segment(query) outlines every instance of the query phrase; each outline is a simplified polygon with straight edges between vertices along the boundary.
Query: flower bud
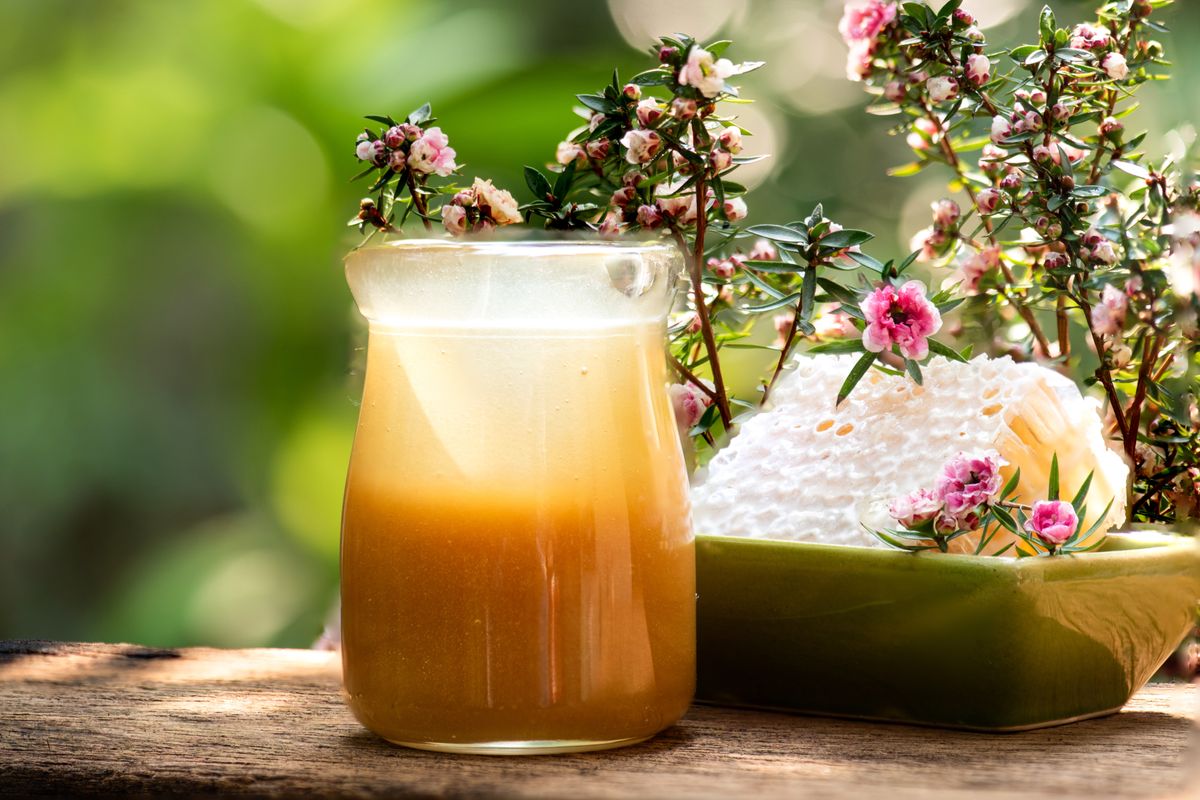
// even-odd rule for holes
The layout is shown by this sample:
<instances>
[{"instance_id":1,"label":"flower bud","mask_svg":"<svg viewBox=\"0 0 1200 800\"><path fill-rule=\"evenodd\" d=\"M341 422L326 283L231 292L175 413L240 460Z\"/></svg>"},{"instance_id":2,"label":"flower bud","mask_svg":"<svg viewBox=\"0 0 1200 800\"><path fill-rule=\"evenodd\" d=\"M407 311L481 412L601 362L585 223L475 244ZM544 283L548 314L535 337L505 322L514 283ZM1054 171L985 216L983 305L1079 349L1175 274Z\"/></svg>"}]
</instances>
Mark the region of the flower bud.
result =
<instances>
[{"instance_id":1,"label":"flower bud","mask_svg":"<svg viewBox=\"0 0 1200 800\"><path fill-rule=\"evenodd\" d=\"M669 46L664 46L659 49L658 58L661 63L668 63L675 59L679 52L677 48Z\"/></svg>"},{"instance_id":2,"label":"flower bud","mask_svg":"<svg viewBox=\"0 0 1200 800\"><path fill-rule=\"evenodd\" d=\"M641 87L636 84L630 83L624 86L622 91L625 97L634 100L641 100L642 91Z\"/></svg>"},{"instance_id":3,"label":"flower bud","mask_svg":"<svg viewBox=\"0 0 1200 800\"><path fill-rule=\"evenodd\" d=\"M403 130L398 126L393 126L386 131L383 138L387 146L393 148L399 148L406 140Z\"/></svg>"},{"instance_id":4,"label":"flower bud","mask_svg":"<svg viewBox=\"0 0 1200 800\"><path fill-rule=\"evenodd\" d=\"M594 141L590 141L585 144L585 150L588 157L593 160L602 160L606 158L609 152L611 144L610 140L606 138L602 138Z\"/></svg>"},{"instance_id":5,"label":"flower bud","mask_svg":"<svg viewBox=\"0 0 1200 800\"><path fill-rule=\"evenodd\" d=\"M1069 260L1066 254L1058 252L1051 252L1044 258L1043 265L1045 269L1050 270L1065 269L1069 264Z\"/></svg>"},{"instance_id":6,"label":"flower bud","mask_svg":"<svg viewBox=\"0 0 1200 800\"><path fill-rule=\"evenodd\" d=\"M728 169L732 163L732 156L728 151L718 148L714 148L709 157L711 168L713 173L721 173Z\"/></svg>"},{"instance_id":7,"label":"flower bud","mask_svg":"<svg viewBox=\"0 0 1200 800\"><path fill-rule=\"evenodd\" d=\"M1048 241L1055 241L1061 238L1063 231L1062 224L1056 221L1050 223L1047 227L1044 233L1044 238Z\"/></svg>"},{"instance_id":8,"label":"flower bud","mask_svg":"<svg viewBox=\"0 0 1200 800\"><path fill-rule=\"evenodd\" d=\"M689 99L676 97L671 104L671 115L678 120L689 120L694 118L697 113L697 105L696 101Z\"/></svg>"},{"instance_id":9,"label":"flower bud","mask_svg":"<svg viewBox=\"0 0 1200 800\"><path fill-rule=\"evenodd\" d=\"M732 154L740 152L743 148L741 130L736 127L725 127L717 138L717 145Z\"/></svg>"},{"instance_id":10,"label":"flower bud","mask_svg":"<svg viewBox=\"0 0 1200 800\"><path fill-rule=\"evenodd\" d=\"M1106 118L1100 123L1099 130L1100 135L1115 141L1119 141L1124 128L1123 124L1118 120L1111 116Z\"/></svg>"},{"instance_id":11,"label":"flower bud","mask_svg":"<svg viewBox=\"0 0 1200 800\"><path fill-rule=\"evenodd\" d=\"M1047 93L1041 89L1037 89L1030 93L1030 102L1037 106L1044 106L1047 101Z\"/></svg>"},{"instance_id":12,"label":"flower bud","mask_svg":"<svg viewBox=\"0 0 1200 800\"><path fill-rule=\"evenodd\" d=\"M958 82L952 77L943 75L930 78L926 81L926 88L928 92L930 100L934 103L940 103L948 100L956 96L958 92Z\"/></svg>"},{"instance_id":13,"label":"flower bud","mask_svg":"<svg viewBox=\"0 0 1200 800\"><path fill-rule=\"evenodd\" d=\"M1066 121L1071 115L1071 111L1070 107L1062 103L1056 103L1052 108L1051 113L1054 120L1059 121Z\"/></svg>"},{"instance_id":14,"label":"flower bud","mask_svg":"<svg viewBox=\"0 0 1200 800\"><path fill-rule=\"evenodd\" d=\"M1110 79L1117 80L1122 80L1128 76L1128 67L1126 59L1121 53L1115 52L1110 52L1104 56L1100 63L1100 67L1103 69Z\"/></svg>"},{"instance_id":15,"label":"flower bud","mask_svg":"<svg viewBox=\"0 0 1200 800\"><path fill-rule=\"evenodd\" d=\"M1010 191L1014 191L1020 188L1022 184L1021 178L1019 172L1011 171L1000 181L1000 188Z\"/></svg>"},{"instance_id":16,"label":"flower bud","mask_svg":"<svg viewBox=\"0 0 1200 800\"><path fill-rule=\"evenodd\" d=\"M643 127L651 127L660 119L664 116L664 112L653 98L647 98L640 101L636 108L636 115L639 122Z\"/></svg>"},{"instance_id":17,"label":"flower bud","mask_svg":"<svg viewBox=\"0 0 1200 800\"><path fill-rule=\"evenodd\" d=\"M724 201L722 208L724 214L727 220L734 222L744 219L748 214L748 209L746 203L741 197L736 198L729 198Z\"/></svg>"},{"instance_id":18,"label":"flower bud","mask_svg":"<svg viewBox=\"0 0 1200 800\"><path fill-rule=\"evenodd\" d=\"M1061 180L1062 185L1065 189L1069 190L1073 190L1076 184L1075 179L1070 175L1065 175Z\"/></svg>"},{"instance_id":19,"label":"flower bud","mask_svg":"<svg viewBox=\"0 0 1200 800\"><path fill-rule=\"evenodd\" d=\"M972 25L964 31L965 38L977 44L983 44L986 40L985 34L976 25Z\"/></svg>"},{"instance_id":20,"label":"flower bud","mask_svg":"<svg viewBox=\"0 0 1200 800\"><path fill-rule=\"evenodd\" d=\"M614 192L611 197L610 202L611 205L623 208L636 201L636 192L634 188L626 186Z\"/></svg>"},{"instance_id":21,"label":"flower bud","mask_svg":"<svg viewBox=\"0 0 1200 800\"><path fill-rule=\"evenodd\" d=\"M966 27L974 25L975 19L971 14L959 8L953 12L953 20L958 25Z\"/></svg>"},{"instance_id":22,"label":"flower bud","mask_svg":"<svg viewBox=\"0 0 1200 800\"><path fill-rule=\"evenodd\" d=\"M1121 369L1128 365L1132 358L1132 350L1129 346L1122 342L1118 342L1110 347L1107 353L1109 363L1112 369Z\"/></svg>"},{"instance_id":23,"label":"flower bud","mask_svg":"<svg viewBox=\"0 0 1200 800\"><path fill-rule=\"evenodd\" d=\"M1025 114L1023 121L1024 123L1024 130L1033 131L1040 131L1043 126L1043 120L1041 114L1035 111L1030 111Z\"/></svg>"},{"instance_id":24,"label":"flower bud","mask_svg":"<svg viewBox=\"0 0 1200 800\"><path fill-rule=\"evenodd\" d=\"M999 191L994 188L989 187L982 190L976 195L976 201L979 212L984 215L989 215L995 212L1001 200L1001 195Z\"/></svg>"},{"instance_id":25,"label":"flower bud","mask_svg":"<svg viewBox=\"0 0 1200 800\"><path fill-rule=\"evenodd\" d=\"M659 227L662 223L662 215L660 210L656 205L650 204L645 204L638 207L636 218L638 224L644 228L649 229L653 229Z\"/></svg>"},{"instance_id":26,"label":"flower bud","mask_svg":"<svg viewBox=\"0 0 1200 800\"><path fill-rule=\"evenodd\" d=\"M884 95L887 100L894 103L898 103L904 100L906 96L906 90L904 84L898 81L889 81L884 88Z\"/></svg>"},{"instance_id":27,"label":"flower bud","mask_svg":"<svg viewBox=\"0 0 1200 800\"><path fill-rule=\"evenodd\" d=\"M990 75L990 68L991 64L989 58L982 54L975 53L968 56L966 61L965 70L965 74L970 81L977 86L982 86L988 82Z\"/></svg>"},{"instance_id":28,"label":"flower bud","mask_svg":"<svg viewBox=\"0 0 1200 800\"><path fill-rule=\"evenodd\" d=\"M931 204L934 224L937 228L945 230L953 227L959 218L961 213L959 206L953 200L947 199L942 199Z\"/></svg>"},{"instance_id":29,"label":"flower bud","mask_svg":"<svg viewBox=\"0 0 1200 800\"><path fill-rule=\"evenodd\" d=\"M406 162L406 155L404 151L400 149L390 151L388 164L389 168L396 172L400 172L405 168Z\"/></svg>"}]
</instances>

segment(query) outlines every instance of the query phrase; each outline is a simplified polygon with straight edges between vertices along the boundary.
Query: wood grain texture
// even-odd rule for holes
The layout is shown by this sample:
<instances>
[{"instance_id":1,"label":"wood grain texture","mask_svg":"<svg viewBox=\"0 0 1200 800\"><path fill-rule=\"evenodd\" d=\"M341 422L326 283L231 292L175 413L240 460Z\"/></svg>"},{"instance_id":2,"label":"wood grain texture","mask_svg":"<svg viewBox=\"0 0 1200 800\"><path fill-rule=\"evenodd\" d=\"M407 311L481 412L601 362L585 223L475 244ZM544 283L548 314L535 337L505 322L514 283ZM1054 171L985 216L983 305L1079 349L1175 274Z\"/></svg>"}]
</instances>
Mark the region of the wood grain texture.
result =
<instances>
[{"instance_id":1,"label":"wood grain texture","mask_svg":"<svg viewBox=\"0 0 1200 800\"><path fill-rule=\"evenodd\" d=\"M1119 716L1024 734L986 735L698 706L677 726L647 744L605 753L514 758L448 756L390 747L361 728L342 704L338 656L324 652L289 650L160 650L124 645L0 642L0 796L118 793L144 795L222 793L256 796L568 797L572 798L773 797L838 798L881 796L890 798L980 796L995 798L1200 797L1200 750L1196 724L1200 687L1181 684L1148 686Z\"/></svg>"}]
</instances>

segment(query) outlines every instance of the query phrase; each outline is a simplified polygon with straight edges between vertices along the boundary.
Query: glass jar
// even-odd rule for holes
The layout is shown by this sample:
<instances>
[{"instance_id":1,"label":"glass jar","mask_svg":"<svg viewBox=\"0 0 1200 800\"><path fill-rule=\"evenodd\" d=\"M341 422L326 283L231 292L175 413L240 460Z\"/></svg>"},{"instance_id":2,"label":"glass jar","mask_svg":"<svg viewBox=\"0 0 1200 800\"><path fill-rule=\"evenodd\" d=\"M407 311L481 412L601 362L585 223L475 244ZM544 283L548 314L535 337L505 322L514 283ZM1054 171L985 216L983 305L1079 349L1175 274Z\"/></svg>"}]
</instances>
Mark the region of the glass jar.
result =
<instances>
[{"instance_id":1,"label":"glass jar","mask_svg":"<svg viewBox=\"0 0 1200 800\"><path fill-rule=\"evenodd\" d=\"M409 240L359 249L346 258L347 281L370 328L365 385L345 492L341 571L344 682L350 708L366 727L398 745L459 752L565 752L609 748L644 740L677 721L691 703L695 673L695 582L686 470L666 388L665 322L682 264L674 246L594 242L461 242Z\"/></svg>"}]
</instances>

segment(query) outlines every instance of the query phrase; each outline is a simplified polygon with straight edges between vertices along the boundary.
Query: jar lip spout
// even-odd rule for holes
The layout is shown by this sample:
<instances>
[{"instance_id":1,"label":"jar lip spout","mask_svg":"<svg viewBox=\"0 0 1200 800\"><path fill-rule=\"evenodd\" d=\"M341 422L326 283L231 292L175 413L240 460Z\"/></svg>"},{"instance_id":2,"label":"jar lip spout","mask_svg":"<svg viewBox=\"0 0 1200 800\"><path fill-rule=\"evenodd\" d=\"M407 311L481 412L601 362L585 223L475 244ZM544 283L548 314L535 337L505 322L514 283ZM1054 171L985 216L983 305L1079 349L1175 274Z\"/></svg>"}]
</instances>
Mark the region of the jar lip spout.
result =
<instances>
[{"instance_id":1,"label":"jar lip spout","mask_svg":"<svg viewBox=\"0 0 1200 800\"><path fill-rule=\"evenodd\" d=\"M377 244L368 244L353 250L345 257L349 259L358 254L383 251L411 253L420 252L468 252L491 255L517 255L552 254L556 257L572 255L592 256L624 252L651 253L671 253L676 251L676 244L659 238L599 238L595 236L562 234L555 236L531 236L527 233L521 237L492 235L487 237L431 238L396 239Z\"/></svg>"}]
</instances>

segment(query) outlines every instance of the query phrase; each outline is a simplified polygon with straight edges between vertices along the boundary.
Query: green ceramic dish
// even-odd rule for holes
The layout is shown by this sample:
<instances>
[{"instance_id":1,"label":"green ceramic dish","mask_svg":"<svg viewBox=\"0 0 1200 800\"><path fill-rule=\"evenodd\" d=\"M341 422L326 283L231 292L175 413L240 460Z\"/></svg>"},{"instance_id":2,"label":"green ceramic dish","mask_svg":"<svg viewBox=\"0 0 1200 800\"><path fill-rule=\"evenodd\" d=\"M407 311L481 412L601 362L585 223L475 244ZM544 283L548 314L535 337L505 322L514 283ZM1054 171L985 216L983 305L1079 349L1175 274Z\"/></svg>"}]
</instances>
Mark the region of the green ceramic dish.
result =
<instances>
[{"instance_id":1,"label":"green ceramic dish","mask_svg":"<svg viewBox=\"0 0 1200 800\"><path fill-rule=\"evenodd\" d=\"M1102 551L1068 557L1016 559L922 554L802 543L705 536L698 536L698 699L704 702L988 731L1015 731L1054 725L1115 712L1152 676L1192 626L1200 596L1200 541L1159 534L1112 535Z\"/></svg>"}]
</instances>

